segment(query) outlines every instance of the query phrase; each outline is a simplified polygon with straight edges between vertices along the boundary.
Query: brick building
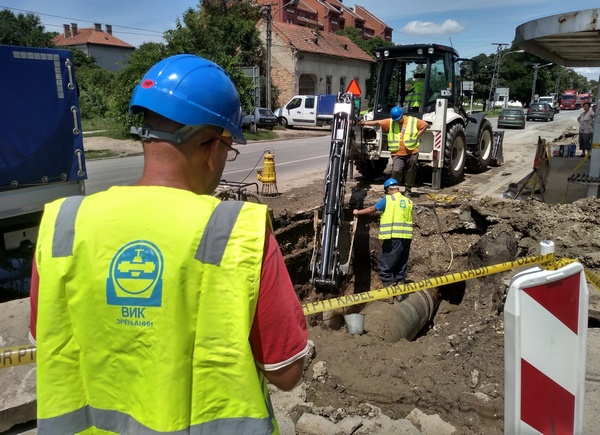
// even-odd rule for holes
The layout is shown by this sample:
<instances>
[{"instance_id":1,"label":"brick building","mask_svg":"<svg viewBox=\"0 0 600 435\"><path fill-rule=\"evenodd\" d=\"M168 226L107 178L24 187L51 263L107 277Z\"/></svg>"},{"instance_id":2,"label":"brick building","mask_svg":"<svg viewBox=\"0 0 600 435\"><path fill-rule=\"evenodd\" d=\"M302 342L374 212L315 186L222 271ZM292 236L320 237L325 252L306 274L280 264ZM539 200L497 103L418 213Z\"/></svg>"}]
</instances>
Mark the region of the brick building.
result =
<instances>
[{"instance_id":1,"label":"brick building","mask_svg":"<svg viewBox=\"0 0 600 435\"><path fill-rule=\"evenodd\" d=\"M280 90L279 100L274 106L283 105L294 95L333 94L344 91L352 79L357 79L365 97L366 80L370 77L370 66L374 59L346 37L335 35L336 31L348 27L354 27L361 31L364 38L373 38L378 36L392 44L392 29L361 6L348 7L340 0L300 0L291 4L290 0L257 0L262 6L264 15L271 14L272 21L271 68L271 83ZM258 26L261 36L266 44L267 34L267 19L260 21Z\"/></svg>"},{"instance_id":2,"label":"brick building","mask_svg":"<svg viewBox=\"0 0 600 435\"><path fill-rule=\"evenodd\" d=\"M334 33L338 30L348 27L353 27L359 30L365 38L373 38L378 36L391 43L393 29L363 7L358 5L350 6L345 5L341 0L300 0L295 4L289 4L291 0L257 0L260 5L269 5L272 13L274 22L293 24L306 27L327 33Z\"/></svg>"}]
</instances>

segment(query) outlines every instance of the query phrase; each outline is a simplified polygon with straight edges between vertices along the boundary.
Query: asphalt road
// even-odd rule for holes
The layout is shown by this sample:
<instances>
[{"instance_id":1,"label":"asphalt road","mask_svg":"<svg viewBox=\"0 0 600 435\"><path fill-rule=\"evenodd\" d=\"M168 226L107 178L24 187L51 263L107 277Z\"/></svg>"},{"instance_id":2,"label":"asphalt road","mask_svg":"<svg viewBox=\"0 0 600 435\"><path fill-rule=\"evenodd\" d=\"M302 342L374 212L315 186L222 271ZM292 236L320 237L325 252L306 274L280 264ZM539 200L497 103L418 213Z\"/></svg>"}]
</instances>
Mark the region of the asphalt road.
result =
<instances>
[{"instance_id":1,"label":"asphalt road","mask_svg":"<svg viewBox=\"0 0 600 435\"><path fill-rule=\"evenodd\" d=\"M296 139L249 143L239 147L241 153L236 161L227 163L223 176L226 180L241 182L257 182L257 169L263 169L265 152L274 153L278 187L280 192L290 188L303 186L315 181L323 179L328 161L330 136L321 136ZM500 195L510 183L516 182L526 176L531 169L539 136L551 142L558 137L568 125L577 127L576 117L581 111L561 111L555 117L554 121L548 122L529 121L523 130L504 129L504 147L505 165L500 168L493 168L487 172L473 177L469 176L459 186L473 190L476 195ZM88 176L86 183L86 190L88 194L103 190L113 185L130 185L139 179L142 171L143 159L140 155L118 159L92 160L87 162ZM421 186L426 189L430 181L420 177ZM489 118L495 131L497 118Z\"/></svg>"}]
</instances>

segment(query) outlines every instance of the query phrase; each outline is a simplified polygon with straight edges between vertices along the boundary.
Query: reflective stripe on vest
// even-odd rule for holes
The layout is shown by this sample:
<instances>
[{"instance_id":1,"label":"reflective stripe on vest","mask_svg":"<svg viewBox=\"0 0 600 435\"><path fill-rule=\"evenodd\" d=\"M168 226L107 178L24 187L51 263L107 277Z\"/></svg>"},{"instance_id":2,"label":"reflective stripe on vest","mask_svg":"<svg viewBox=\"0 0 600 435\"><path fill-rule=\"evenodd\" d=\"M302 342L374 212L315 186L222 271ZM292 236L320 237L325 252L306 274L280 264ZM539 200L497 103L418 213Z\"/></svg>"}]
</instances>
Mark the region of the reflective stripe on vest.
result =
<instances>
[{"instance_id":1,"label":"reflective stripe on vest","mask_svg":"<svg viewBox=\"0 0 600 435\"><path fill-rule=\"evenodd\" d=\"M386 239L397 238L412 239L413 229L412 211L413 203L410 199L405 197L398 192L392 195L387 195L385 209L380 219L380 226L379 239Z\"/></svg>"},{"instance_id":2,"label":"reflective stripe on vest","mask_svg":"<svg viewBox=\"0 0 600 435\"><path fill-rule=\"evenodd\" d=\"M277 434L278 430L265 376L256 367L247 338L251 327L257 300L265 225L268 221L266 207L234 201L218 202L215 198L188 199L187 193L167 192L178 197L175 206L185 204L188 208L168 232L149 228L140 232L156 241L171 263L171 272L192 270L194 280L162 277L170 296L163 295L162 307L113 306L102 301L104 290L95 270L87 285L85 271L91 271L90 259L107 265L112 251L104 252L114 241L103 243L110 234L95 236L95 232L81 227L105 202L103 197L70 197L47 205L41 225L36 257L40 274L40 295L38 319L38 430L39 434L95 433L94 428L122 434L195 434L236 433ZM135 321L134 313L142 313L138 320L155 324L148 328L134 326L116 327L115 320ZM178 250L162 246L172 237L181 241L190 230L188 245ZM105 338L89 334L90 324L85 317L105 331ZM187 226L181 222L191 222L207 208L213 211L204 214L198 224ZM112 341L119 342L119 330L130 345L109 346ZM118 232L116 246L120 246L127 238ZM187 314L177 308L192 301ZM116 205L122 204L127 195L120 192ZM113 392L104 389L111 375ZM94 352L95 345L104 347L106 352ZM195 294L200 283L208 289ZM126 214L136 227L135 215ZM189 258L182 265L185 269L179 269L179 260ZM161 374L166 374L167 383L160 382ZM128 373L133 368L138 371L133 378ZM192 318L190 312L206 314ZM195 285L184 287L188 280ZM97 384L86 380L100 379ZM211 329L211 324L224 326ZM114 214L98 213L104 217Z\"/></svg>"},{"instance_id":3,"label":"reflective stripe on vest","mask_svg":"<svg viewBox=\"0 0 600 435\"><path fill-rule=\"evenodd\" d=\"M390 125L387 137L388 139L388 149L390 152L394 152L398 151L400 142L402 140L407 150L415 150L418 146L418 141L417 137L418 133L417 122L417 118L404 115L407 119L406 124L403 122L401 130L400 128L400 124L390 119Z\"/></svg>"},{"instance_id":4,"label":"reflective stripe on vest","mask_svg":"<svg viewBox=\"0 0 600 435\"><path fill-rule=\"evenodd\" d=\"M242 206L244 202L234 201L223 201L214 210L206 227L197 251L195 258L200 261L218 266L220 265L225 248ZM84 197L80 196L73 196L65 199L61 206L56 220L52 246L53 257L64 257L72 255L75 230L75 221L78 210Z\"/></svg>"},{"instance_id":5,"label":"reflective stripe on vest","mask_svg":"<svg viewBox=\"0 0 600 435\"><path fill-rule=\"evenodd\" d=\"M76 434L92 426L102 430L114 432L119 434L154 435L162 435L166 433L170 435L203 435L226 434L273 434L273 426L269 419L234 418L211 421L179 430L166 432L153 430L143 425L130 416L121 412L94 408L88 405L82 408L60 416L48 419L37 419L37 430L40 435L63 435L68 433Z\"/></svg>"}]
</instances>

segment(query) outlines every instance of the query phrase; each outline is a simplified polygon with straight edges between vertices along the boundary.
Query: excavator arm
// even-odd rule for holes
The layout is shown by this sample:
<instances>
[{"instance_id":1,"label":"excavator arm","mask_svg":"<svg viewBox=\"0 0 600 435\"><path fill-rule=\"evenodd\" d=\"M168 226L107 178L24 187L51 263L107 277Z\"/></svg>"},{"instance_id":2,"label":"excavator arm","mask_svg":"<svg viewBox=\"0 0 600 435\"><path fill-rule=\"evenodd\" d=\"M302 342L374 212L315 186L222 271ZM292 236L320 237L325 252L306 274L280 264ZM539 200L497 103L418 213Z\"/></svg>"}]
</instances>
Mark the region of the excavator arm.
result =
<instances>
[{"instance_id":1,"label":"excavator arm","mask_svg":"<svg viewBox=\"0 0 600 435\"><path fill-rule=\"evenodd\" d=\"M351 259L356 219L351 222L344 222L344 208L345 190L350 162L350 149L353 138L358 109L355 104L360 100L355 100L352 93L340 93L337 97L334 112L329 160L324 180L324 188L323 205L315 214L315 234L313 254L311 260L311 282L316 288L334 289L338 288L343 277L348 274Z\"/></svg>"}]
</instances>

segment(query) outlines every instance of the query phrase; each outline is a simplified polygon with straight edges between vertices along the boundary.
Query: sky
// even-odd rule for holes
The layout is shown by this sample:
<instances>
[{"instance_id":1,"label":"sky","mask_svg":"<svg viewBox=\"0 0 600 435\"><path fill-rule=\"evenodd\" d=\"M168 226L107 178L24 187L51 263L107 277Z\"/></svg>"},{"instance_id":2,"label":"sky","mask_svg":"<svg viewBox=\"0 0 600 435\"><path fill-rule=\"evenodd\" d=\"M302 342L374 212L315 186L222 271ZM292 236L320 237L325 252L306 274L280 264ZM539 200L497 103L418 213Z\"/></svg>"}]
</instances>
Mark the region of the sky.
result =
<instances>
[{"instance_id":1,"label":"sky","mask_svg":"<svg viewBox=\"0 0 600 435\"><path fill-rule=\"evenodd\" d=\"M507 44L502 48L509 48L515 36L515 28L536 19L563 13L600 7L598 0L580 0L576 2L561 0L428 0L424 1L406 0L342 0L349 7L357 4L367 9L393 29L393 42L402 44L425 43L437 43L454 46L461 57L470 58L482 53L488 55L495 54L499 44ZM94 23L113 25L113 35L136 47L145 42L161 42L164 31L174 28L176 20L189 8L198 8L198 0L40 0L0 0L0 9L11 9L15 14L32 12L39 16L47 31L63 32L63 24L77 23L79 28L92 27ZM576 68L576 71L590 79L599 80L600 68Z\"/></svg>"}]
</instances>

